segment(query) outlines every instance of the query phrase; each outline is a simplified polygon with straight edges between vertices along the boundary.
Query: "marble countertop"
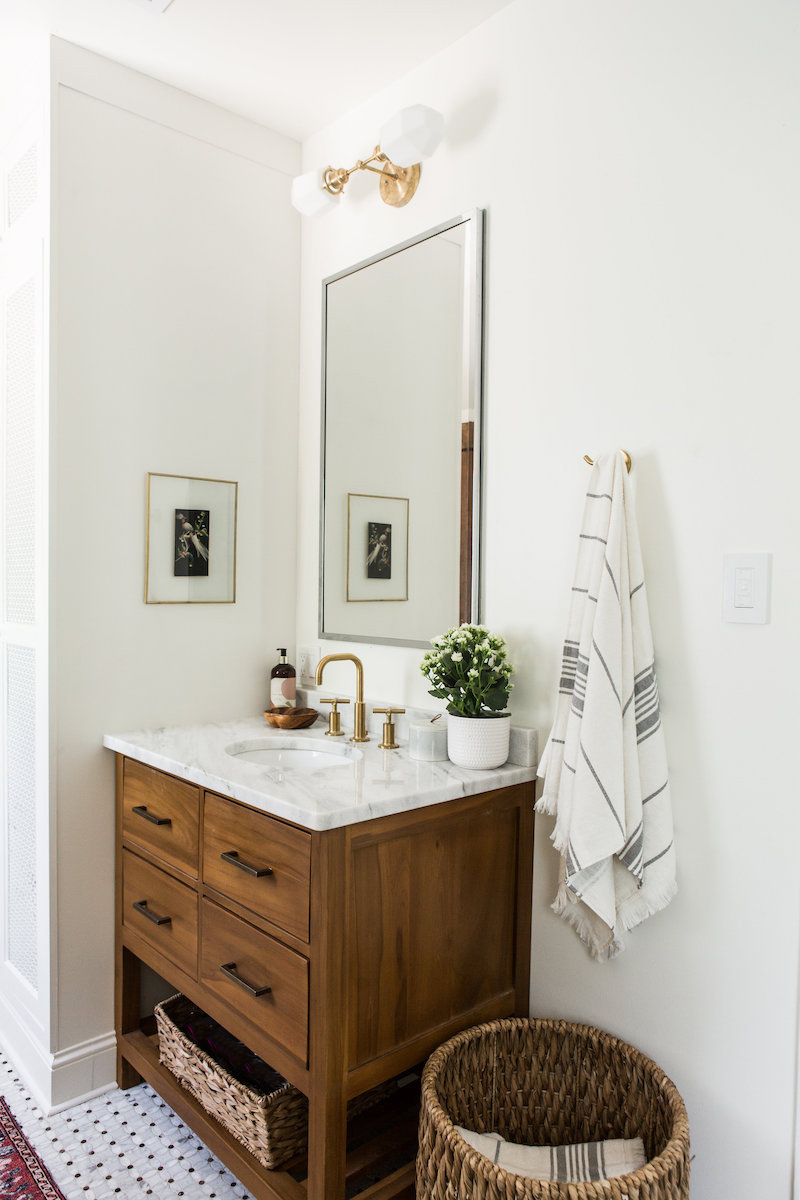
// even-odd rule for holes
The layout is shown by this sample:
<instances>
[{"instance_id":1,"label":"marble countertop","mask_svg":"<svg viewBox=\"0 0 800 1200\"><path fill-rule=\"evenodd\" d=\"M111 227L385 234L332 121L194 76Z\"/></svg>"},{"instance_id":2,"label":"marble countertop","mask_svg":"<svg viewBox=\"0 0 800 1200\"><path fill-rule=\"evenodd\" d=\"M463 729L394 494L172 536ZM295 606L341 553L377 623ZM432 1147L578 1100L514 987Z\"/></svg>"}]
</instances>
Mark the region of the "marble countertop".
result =
<instances>
[{"instance_id":1,"label":"marble countertop","mask_svg":"<svg viewBox=\"0 0 800 1200\"><path fill-rule=\"evenodd\" d=\"M305 747L327 749L333 740L325 737L326 721L320 717L309 730L284 731L270 727L262 717L252 717L228 722L105 735L104 746L133 759L312 830L335 828L535 779L535 767L508 765L484 772L462 769L447 761L428 762L412 759L403 743L398 750L380 750L378 737L355 746L345 738L335 739L342 752L329 765L286 768L247 761L227 753L226 748L255 739L265 744L280 739L296 739Z\"/></svg>"}]
</instances>

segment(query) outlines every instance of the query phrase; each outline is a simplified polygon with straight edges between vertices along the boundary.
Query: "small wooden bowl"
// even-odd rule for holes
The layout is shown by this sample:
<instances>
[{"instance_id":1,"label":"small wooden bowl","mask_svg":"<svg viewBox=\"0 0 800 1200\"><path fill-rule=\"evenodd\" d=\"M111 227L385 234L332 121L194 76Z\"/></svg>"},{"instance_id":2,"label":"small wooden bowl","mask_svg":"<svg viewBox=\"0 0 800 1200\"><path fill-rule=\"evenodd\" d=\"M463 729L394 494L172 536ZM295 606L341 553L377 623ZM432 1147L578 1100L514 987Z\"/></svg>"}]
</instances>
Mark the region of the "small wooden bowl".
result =
<instances>
[{"instance_id":1,"label":"small wooden bowl","mask_svg":"<svg viewBox=\"0 0 800 1200\"><path fill-rule=\"evenodd\" d=\"M264 712L265 717L270 726L286 729L300 729L310 727L320 715L317 709L288 707L278 707Z\"/></svg>"}]
</instances>

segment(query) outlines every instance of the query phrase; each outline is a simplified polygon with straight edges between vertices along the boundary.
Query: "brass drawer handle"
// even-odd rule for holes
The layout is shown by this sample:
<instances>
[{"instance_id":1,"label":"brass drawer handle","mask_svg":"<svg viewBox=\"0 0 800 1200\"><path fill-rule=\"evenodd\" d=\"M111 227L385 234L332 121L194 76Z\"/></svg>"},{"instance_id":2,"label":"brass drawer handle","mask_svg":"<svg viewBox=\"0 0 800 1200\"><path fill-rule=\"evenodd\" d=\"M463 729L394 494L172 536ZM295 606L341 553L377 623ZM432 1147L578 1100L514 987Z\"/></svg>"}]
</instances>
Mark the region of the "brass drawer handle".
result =
<instances>
[{"instance_id":1,"label":"brass drawer handle","mask_svg":"<svg viewBox=\"0 0 800 1200\"><path fill-rule=\"evenodd\" d=\"M157 817L149 813L146 806L137 806L132 808L133 813L151 823L159 826L170 825L172 823L170 818Z\"/></svg>"},{"instance_id":2,"label":"brass drawer handle","mask_svg":"<svg viewBox=\"0 0 800 1200\"><path fill-rule=\"evenodd\" d=\"M259 878L269 876L273 874L273 869L269 866L261 868L256 868L248 864L240 859L237 851L233 850L221 853L220 857L224 861L234 866L253 877Z\"/></svg>"},{"instance_id":3,"label":"brass drawer handle","mask_svg":"<svg viewBox=\"0 0 800 1200\"><path fill-rule=\"evenodd\" d=\"M236 962L231 962L220 966L221 973L244 989L253 997L259 997L271 992L271 987L267 986L257 988L246 982L236 971Z\"/></svg>"},{"instance_id":4,"label":"brass drawer handle","mask_svg":"<svg viewBox=\"0 0 800 1200\"><path fill-rule=\"evenodd\" d=\"M169 916L158 916L149 909L147 900L143 900L138 902L134 902L132 906L134 909L153 923L157 925L163 925L170 924L173 919Z\"/></svg>"}]
</instances>

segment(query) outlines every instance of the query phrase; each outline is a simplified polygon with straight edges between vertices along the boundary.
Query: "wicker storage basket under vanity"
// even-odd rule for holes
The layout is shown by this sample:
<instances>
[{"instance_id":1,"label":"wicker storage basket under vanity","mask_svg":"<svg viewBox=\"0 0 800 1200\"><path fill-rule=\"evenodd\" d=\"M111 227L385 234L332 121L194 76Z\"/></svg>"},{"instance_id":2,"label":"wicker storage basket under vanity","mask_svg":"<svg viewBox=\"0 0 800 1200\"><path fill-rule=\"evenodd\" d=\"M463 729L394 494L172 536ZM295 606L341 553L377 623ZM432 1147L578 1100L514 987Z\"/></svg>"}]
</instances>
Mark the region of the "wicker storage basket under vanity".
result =
<instances>
[{"instance_id":1,"label":"wicker storage basket under vanity","mask_svg":"<svg viewBox=\"0 0 800 1200\"><path fill-rule=\"evenodd\" d=\"M475 1027L451 1038L433 1054L423 1070L416 1200L646 1200L689 1200L689 1127L685 1106L674 1085L656 1064L633 1047L595 1028L560 1021L510 1018ZM481 1133L498 1132L505 1140L528 1145L553 1146L622 1138L642 1138L647 1160L645 1167L601 1182L559 1183L526 1178L504 1170L468 1145L453 1125Z\"/></svg>"},{"instance_id":2,"label":"wicker storage basket under vanity","mask_svg":"<svg viewBox=\"0 0 800 1200\"><path fill-rule=\"evenodd\" d=\"M303 1094L180 993L157 1005L154 1009L158 1031L160 1060L209 1113L252 1153L264 1167L274 1169L304 1149L307 1141L307 1099Z\"/></svg>"}]
</instances>

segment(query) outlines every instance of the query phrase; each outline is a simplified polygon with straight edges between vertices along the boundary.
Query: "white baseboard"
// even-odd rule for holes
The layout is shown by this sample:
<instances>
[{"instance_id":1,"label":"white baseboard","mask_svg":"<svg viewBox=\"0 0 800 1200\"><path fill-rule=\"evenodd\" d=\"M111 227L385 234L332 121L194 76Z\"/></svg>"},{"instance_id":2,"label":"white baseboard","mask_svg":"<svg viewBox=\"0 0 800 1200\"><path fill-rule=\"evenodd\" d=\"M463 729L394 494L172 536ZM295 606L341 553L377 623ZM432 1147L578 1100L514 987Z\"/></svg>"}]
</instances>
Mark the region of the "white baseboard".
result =
<instances>
[{"instance_id":1,"label":"white baseboard","mask_svg":"<svg viewBox=\"0 0 800 1200\"><path fill-rule=\"evenodd\" d=\"M86 1101L116 1086L116 1039L113 1031L54 1053L49 1052L0 995L0 1042L35 1102L48 1115Z\"/></svg>"},{"instance_id":2,"label":"white baseboard","mask_svg":"<svg viewBox=\"0 0 800 1200\"><path fill-rule=\"evenodd\" d=\"M116 1086L116 1038L114 1030L58 1052L51 1056L51 1085L49 1114L86 1101Z\"/></svg>"}]
</instances>

